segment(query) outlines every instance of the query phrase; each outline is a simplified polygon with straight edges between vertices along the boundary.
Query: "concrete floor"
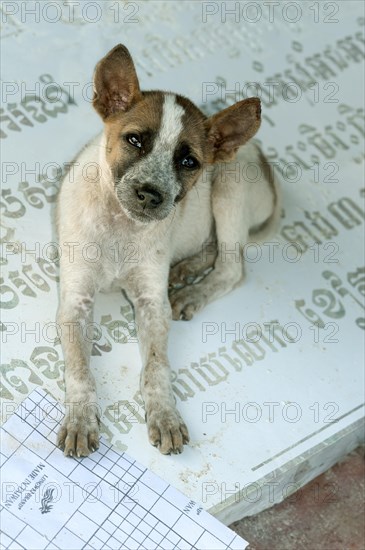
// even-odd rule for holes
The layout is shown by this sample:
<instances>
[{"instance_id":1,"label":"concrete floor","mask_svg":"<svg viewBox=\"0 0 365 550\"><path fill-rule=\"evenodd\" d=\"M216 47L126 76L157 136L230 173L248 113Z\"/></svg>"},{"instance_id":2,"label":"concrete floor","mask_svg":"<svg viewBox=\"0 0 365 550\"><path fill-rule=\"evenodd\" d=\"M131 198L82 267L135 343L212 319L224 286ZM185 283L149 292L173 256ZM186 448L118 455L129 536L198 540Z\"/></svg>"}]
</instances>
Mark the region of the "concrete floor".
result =
<instances>
[{"instance_id":1,"label":"concrete floor","mask_svg":"<svg viewBox=\"0 0 365 550\"><path fill-rule=\"evenodd\" d=\"M365 474L364 447L360 447L349 455L342 461L281 503L255 516L249 517L234 523L230 527L250 542L248 550L365 550Z\"/></svg>"}]
</instances>

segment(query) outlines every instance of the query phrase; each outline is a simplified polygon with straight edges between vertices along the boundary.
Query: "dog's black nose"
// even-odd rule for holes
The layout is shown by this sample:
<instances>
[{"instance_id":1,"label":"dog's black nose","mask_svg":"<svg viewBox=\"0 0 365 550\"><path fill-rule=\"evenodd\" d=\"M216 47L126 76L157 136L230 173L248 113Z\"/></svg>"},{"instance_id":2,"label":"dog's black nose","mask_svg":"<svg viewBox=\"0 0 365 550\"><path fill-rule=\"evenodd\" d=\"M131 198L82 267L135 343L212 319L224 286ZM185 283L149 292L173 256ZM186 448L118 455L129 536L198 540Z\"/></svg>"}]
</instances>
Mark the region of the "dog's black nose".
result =
<instances>
[{"instance_id":1,"label":"dog's black nose","mask_svg":"<svg viewBox=\"0 0 365 550\"><path fill-rule=\"evenodd\" d=\"M146 186L141 187L136 189L136 193L139 203L145 207L153 209L159 206L163 202L163 198L161 193L150 187Z\"/></svg>"}]
</instances>

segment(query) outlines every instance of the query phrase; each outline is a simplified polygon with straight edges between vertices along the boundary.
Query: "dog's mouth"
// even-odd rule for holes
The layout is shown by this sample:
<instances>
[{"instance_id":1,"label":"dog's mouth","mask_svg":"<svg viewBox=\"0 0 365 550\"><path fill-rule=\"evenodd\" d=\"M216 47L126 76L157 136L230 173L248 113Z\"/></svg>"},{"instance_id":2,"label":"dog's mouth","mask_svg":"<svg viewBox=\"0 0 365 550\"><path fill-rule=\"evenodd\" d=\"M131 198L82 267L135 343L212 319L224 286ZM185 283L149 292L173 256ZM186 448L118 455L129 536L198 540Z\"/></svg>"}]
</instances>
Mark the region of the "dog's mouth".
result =
<instances>
[{"instance_id":1,"label":"dog's mouth","mask_svg":"<svg viewBox=\"0 0 365 550\"><path fill-rule=\"evenodd\" d=\"M160 221L166 218L171 213L171 209L167 211L157 210L151 211L147 209L135 208L131 208L130 206L126 206L122 204L123 210L127 213L128 217L136 221L141 222L145 224L150 223L156 221Z\"/></svg>"},{"instance_id":2,"label":"dog's mouth","mask_svg":"<svg viewBox=\"0 0 365 550\"><path fill-rule=\"evenodd\" d=\"M148 205L139 203L135 200L132 200L123 193L116 187L116 195L123 210L130 219L146 224L156 221L161 221L168 217L174 206L174 202L166 201L161 205L153 207L148 207Z\"/></svg>"}]
</instances>

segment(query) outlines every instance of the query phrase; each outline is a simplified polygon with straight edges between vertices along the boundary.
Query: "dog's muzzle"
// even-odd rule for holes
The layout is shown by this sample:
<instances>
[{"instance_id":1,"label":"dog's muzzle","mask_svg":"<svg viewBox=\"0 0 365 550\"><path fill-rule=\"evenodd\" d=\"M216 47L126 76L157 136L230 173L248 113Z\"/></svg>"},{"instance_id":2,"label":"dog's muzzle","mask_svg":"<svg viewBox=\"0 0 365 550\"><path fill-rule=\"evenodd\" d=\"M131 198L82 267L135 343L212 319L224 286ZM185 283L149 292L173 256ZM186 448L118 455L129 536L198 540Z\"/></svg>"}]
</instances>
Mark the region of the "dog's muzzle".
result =
<instances>
[{"instance_id":1,"label":"dog's muzzle","mask_svg":"<svg viewBox=\"0 0 365 550\"><path fill-rule=\"evenodd\" d=\"M137 203L142 209L143 211L147 209L149 210L153 210L159 207L164 201L163 195L159 191L148 185L142 185L135 188L136 199Z\"/></svg>"},{"instance_id":2,"label":"dog's muzzle","mask_svg":"<svg viewBox=\"0 0 365 550\"><path fill-rule=\"evenodd\" d=\"M163 220L169 215L174 205L174 197L152 184L138 182L124 181L119 183L115 187L116 193L121 205L125 210L129 217L141 222L146 223L153 221Z\"/></svg>"}]
</instances>

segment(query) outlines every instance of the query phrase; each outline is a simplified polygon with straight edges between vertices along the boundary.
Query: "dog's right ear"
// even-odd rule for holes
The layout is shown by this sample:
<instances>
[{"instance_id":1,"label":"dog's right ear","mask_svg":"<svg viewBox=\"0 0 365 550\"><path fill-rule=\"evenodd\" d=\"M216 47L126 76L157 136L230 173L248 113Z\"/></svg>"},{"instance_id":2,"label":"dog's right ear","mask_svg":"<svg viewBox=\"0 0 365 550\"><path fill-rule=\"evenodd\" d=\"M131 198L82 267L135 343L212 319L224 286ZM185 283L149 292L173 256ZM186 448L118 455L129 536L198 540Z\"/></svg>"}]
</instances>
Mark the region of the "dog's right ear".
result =
<instances>
[{"instance_id":1,"label":"dog's right ear","mask_svg":"<svg viewBox=\"0 0 365 550\"><path fill-rule=\"evenodd\" d=\"M94 76L94 90L93 105L104 121L110 116L120 111L126 111L142 97L137 76L132 58L127 48L123 45L119 44L112 49L96 66Z\"/></svg>"}]
</instances>

